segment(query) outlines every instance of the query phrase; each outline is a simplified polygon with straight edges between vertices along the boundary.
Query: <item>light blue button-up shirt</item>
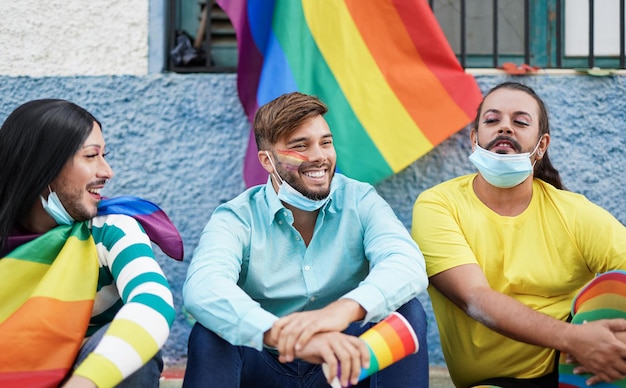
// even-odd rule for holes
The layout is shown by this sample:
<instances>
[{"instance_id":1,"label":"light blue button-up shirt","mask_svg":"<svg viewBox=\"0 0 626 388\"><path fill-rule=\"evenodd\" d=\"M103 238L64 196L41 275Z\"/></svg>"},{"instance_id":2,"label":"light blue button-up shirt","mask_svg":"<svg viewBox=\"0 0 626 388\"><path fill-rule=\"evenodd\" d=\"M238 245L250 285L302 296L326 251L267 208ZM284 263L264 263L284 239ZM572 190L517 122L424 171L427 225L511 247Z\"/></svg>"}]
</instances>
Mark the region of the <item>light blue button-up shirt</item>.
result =
<instances>
[{"instance_id":1,"label":"light blue button-up shirt","mask_svg":"<svg viewBox=\"0 0 626 388\"><path fill-rule=\"evenodd\" d=\"M379 196L371 185L350 179L340 174L334 174L329 202L320 209L311 241L307 247L298 231L293 226L293 213L282 205L269 179L267 184L250 188L234 199L218 207L211 217L203 232L190 264L183 290L185 307L197 321L234 345L244 345L261 350L263 346L263 335L278 318L293 312L320 309L342 297L357 301L367 312L365 321L377 321L385 317L425 289L428 283L423 256L403 224L397 218L389 205Z\"/></svg>"}]
</instances>

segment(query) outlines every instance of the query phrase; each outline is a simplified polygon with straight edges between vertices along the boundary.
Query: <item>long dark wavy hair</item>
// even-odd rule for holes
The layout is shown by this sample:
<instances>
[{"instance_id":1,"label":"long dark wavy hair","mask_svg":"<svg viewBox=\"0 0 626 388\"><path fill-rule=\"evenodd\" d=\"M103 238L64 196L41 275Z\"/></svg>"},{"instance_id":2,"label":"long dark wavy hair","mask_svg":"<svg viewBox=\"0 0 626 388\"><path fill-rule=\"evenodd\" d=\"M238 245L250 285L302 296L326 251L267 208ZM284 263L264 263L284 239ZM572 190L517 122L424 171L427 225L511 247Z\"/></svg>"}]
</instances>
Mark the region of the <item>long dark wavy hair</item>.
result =
<instances>
[{"instance_id":1,"label":"long dark wavy hair","mask_svg":"<svg viewBox=\"0 0 626 388\"><path fill-rule=\"evenodd\" d=\"M59 99L41 99L28 102L20 106L9 115L0 129L0 253L4 250L10 230L27 215L43 191L55 178L69 159L77 152L91 132L95 123L101 124L86 110L71 102Z\"/></svg>"},{"instance_id":2,"label":"long dark wavy hair","mask_svg":"<svg viewBox=\"0 0 626 388\"><path fill-rule=\"evenodd\" d=\"M550 130L548 114L545 104L541 98L536 93L533 89L526 85L516 82L504 82L490 89L481 102L477 110L477 113L473 123L473 129L477 132L480 120L480 116L485 98L495 91L501 89L510 89L524 92L533 98L537 102L539 109L539 138L544 134L550 134ZM560 175L551 162L548 155L547 149L542 158L535 163L533 176L542 180L554 186L559 189L565 189L562 183Z\"/></svg>"}]
</instances>

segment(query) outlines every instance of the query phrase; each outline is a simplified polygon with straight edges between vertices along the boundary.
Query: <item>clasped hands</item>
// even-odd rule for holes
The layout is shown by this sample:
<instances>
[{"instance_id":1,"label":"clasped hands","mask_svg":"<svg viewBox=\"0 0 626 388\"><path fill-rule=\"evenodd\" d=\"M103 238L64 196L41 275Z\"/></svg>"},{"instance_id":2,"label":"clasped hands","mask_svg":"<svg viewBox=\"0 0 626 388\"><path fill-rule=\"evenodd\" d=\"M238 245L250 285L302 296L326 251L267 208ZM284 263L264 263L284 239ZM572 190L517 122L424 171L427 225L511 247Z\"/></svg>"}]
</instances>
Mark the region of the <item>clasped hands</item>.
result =
<instances>
[{"instance_id":1,"label":"clasped hands","mask_svg":"<svg viewBox=\"0 0 626 388\"><path fill-rule=\"evenodd\" d=\"M329 372L327 378L329 385L336 376L340 369L339 380L342 386L348 386L348 383L356 385L362 368L368 368L370 360L369 351L365 342L357 337L342 333L352 322L361 319L364 315L364 310L354 301L343 299L327 306L323 309L290 314L277 320L271 328L264 334L264 343L279 350L279 362L290 362L298 358L314 364L327 363Z\"/></svg>"}]
</instances>

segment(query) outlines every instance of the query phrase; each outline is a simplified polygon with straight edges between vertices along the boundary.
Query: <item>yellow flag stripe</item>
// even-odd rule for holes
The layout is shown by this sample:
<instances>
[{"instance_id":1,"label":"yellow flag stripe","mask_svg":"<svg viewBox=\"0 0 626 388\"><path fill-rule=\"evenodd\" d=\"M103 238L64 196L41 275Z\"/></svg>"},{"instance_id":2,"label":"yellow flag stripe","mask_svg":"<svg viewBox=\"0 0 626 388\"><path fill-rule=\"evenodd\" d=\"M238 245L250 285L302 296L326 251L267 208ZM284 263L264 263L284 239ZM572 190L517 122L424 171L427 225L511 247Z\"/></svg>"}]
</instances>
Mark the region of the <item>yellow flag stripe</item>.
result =
<instances>
[{"instance_id":1,"label":"yellow flag stripe","mask_svg":"<svg viewBox=\"0 0 626 388\"><path fill-rule=\"evenodd\" d=\"M381 72L358 31L344 2L336 1L303 0L302 4L309 29L349 103L365 129L393 170L398 171L414 161L416 154L424 154L434 147L425 136L401 103ZM399 148L410 149L411 153L399 152ZM372 106L385 108L379 109L371 109ZM386 112L381 116L380 111ZM397 141L401 135L401 142ZM366 100L361 96L367 96Z\"/></svg>"}]
</instances>

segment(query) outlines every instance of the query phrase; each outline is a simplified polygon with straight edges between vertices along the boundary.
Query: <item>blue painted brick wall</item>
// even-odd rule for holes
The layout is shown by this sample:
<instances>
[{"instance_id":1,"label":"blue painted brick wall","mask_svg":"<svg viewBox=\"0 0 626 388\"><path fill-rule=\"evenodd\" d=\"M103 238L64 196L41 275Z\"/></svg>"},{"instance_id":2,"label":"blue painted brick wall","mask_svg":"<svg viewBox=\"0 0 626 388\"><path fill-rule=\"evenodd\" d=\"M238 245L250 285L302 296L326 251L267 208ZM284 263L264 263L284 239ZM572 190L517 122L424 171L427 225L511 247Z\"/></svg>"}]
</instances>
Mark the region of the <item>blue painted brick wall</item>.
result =
<instances>
[{"instance_id":1,"label":"blue painted brick wall","mask_svg":"<svg viewBox=\"0 0 626 388\"><path fill-rule=\"evenodd\" d=\"M179 264L158 252L158 257L173 287L178 316L164 350L169 362L184 361L190 327L182 310L181 290L187 268L201 231L215 207L243 191L242 162L247 143L249 127L241 109L236 92L236 77L232 74L158 74L144 77L121 76L32 78L28 77L0 77L0 118L1 122L18 105L31 99L51 97L69 99L88 109L101 121L110 153L110 162L116 174L106 189L105 196L137 195L159 203L181 231L186 250L185 261ZM546 102L550 113L552 128L551 158L569 189L583 193L616 216L622 223L626 223L626 205L623 194L626 183L625 78L621 76L599 78L573 75L533 76L518 78L501 75L481 75L476 77L483 92L500 82L513 79L528 83ZM378 185L377 190L391 205L405 225L410 228L412 203L422 190L458 175L474 172L467 159L470 150L469 131L466 127L402 172ZM428 295L422 293L421 298L430 316L429 350L432 365L444 365Z\"/></svg>"}]
</instances>

